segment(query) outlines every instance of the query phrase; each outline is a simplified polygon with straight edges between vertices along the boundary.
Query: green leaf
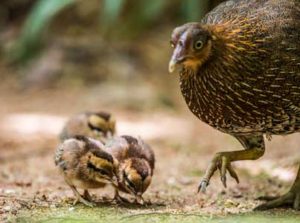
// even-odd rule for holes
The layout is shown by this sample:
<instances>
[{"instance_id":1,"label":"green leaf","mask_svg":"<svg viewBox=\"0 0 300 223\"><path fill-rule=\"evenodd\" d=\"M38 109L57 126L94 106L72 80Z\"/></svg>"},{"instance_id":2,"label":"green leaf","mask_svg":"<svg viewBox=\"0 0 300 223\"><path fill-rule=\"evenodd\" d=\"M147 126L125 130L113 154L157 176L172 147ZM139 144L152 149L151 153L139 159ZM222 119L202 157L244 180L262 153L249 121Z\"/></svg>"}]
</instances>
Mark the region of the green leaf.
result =
<instances>
[{"instance_id":1,"label":"green leaf","mask_svg":"<svg viewBox=\"0 0 300 223\"><path fill-rule=\"evenodd\" d=\"M142 15L144 20L148 21L152 21L156 19L157 19L158 15L159 17L160 15L164 9L167 2L168 1L156 0L152 0L150 1L146 1L141 4L142 7L141 8Z\"/></svg>"},{"instance_id":2,"label":"green leaf","mask_svg":"<svg viewBox=\"0 0 300 223\"><path fill-rule=\"evenodd\" d=\"M113 24L118 18L122 10L125 0L104 0L103 3L103 7L101 11L102 24L105 26Z\"/></svg>"},{"instance_id":3,"label":"green leaf","mask_svg":"<svg viewBox=\"0 0 300 223\"><path fill-rule=\"evenodd\" d=\"M49 24L52 18L60 11L66 7L74 3L76 0L39 0L34 6L26 20L24 25L22 31L21 35L12 51L12 60L16 61L25 60L32 55L41 42L41 37L43 32Z\"/></svg>"},{"instance_id":4,"label":"green leaf","mask_svg":"<svg viewBox=\"0 0 300 223\"><path fill-rule=\"evenodd\" d=\"M183 12L184 15L186 20L189 21L199 21L202 16L204 16L208 9L208 7L209 1L199 0L187 0L182 2Z\"/></svg>"}]
</instances>

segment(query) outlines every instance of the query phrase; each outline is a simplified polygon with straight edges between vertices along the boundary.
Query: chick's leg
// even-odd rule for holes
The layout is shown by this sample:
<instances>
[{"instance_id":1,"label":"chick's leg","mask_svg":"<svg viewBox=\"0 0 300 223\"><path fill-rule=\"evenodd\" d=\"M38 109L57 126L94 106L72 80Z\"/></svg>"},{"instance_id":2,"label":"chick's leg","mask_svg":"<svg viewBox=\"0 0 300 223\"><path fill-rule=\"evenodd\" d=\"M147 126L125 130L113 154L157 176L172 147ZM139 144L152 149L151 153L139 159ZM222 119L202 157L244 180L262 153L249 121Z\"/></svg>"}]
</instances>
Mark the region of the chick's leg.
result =
<instances>
[{"instance_id":1,"label":"chick's leg","mask_svg":"<svg viewBox=\"0 0 300 223\"><path fill-rule=\"evenodd\" d=\"M74 186L70 186L76 198L76 199L73 204L74 206L79 201L84 204L90 207L94 207L95 205L95 204L89 201L88 201L82 197L75 187Z\"/></svg>"},{"instance_id":2,"label":"chick's leg","mask_svg":"<svg viewBox=\"0 0 300 223\"><path fill-rule=\"evenodd\" d=\"M89 201L92 201L92 198L88 191L89 190L84 190L83 198Z\"/></svg>"},{"instance_id":3,"label":"chick's leg","mask_svg":"<svg viewBox=\"0 0 300 223\"><path fill-rule=\"evenodd\" d=\"M231 177L232 177L239 183L238 177L231 164L231 162L242 160L255 160L261 157L264 153L265 149L264 140L262 135L258 135L254 136L236 136L245 149L245 150L225 152L220 152L215 155L208 167L205 174L198 187L198 191L205 192L206 188L208 185L211 178L217 169L219 169L222 183L226 188L226 172L228 171Z\"/></svg>"},{"instance_id":4,"label":"chick's leg","mask_svg":"<svg viewBox=\"0 0 300 223\"><path fill-rule=\"evenodd\" d=\"M260 205L254 209L256 210L265 210L279 207L286 206L291 206L296 210L300 210L300 165L298 171L298 172L295 180L290 190L285 194L261 205Z\"/></svg>"}]
</instances>

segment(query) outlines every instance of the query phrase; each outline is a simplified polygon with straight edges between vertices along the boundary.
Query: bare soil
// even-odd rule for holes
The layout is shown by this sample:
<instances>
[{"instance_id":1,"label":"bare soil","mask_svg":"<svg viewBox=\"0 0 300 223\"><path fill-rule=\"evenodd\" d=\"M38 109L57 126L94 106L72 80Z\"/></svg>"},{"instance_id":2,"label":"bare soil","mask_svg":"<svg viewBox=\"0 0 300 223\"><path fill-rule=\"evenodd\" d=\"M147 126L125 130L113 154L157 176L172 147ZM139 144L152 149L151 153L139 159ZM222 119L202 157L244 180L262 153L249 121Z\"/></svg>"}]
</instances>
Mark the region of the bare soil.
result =
<instances>
[{"instance_id":1,"label":"bare soil","mask_svg":"<svg viewBox=\"0 0 300 223\"><path fill-rule=\"evenodd\" d=\"M239 143L232 137L221 133L200 122L184 107L178 110L157 108L133 110L111 103L107 103L98 96L93 97L91 89L80 90L76 89L28 91L11 90L9 85L1 87L0 95L0 221L6 221L25 212L29 213L40 208L46 209L57 208L72 208L73 196L71 191L58 173L53 161L53 154L59 142L57 137L66 119L71 115L86 110L104 109L113 112L117 118L118 134L124 134L139 135L152 145L156 155L157 162L152 184L143 197L152 204L144 207L134 205L126 207L108 203L107 198L113 197L112 188L91 191L95 200L99 201L99 207L120 208L127 213L152 212L198 214L222 216L232 213L236 214L251 212L254 207L261 202L254 199L263 195L278 195L286 192L293 181L295 176L299 159L299 147L300 139L298 133L286 137L276 136L270 141L266 140L267 151L262 159L255 161L238 162L234 164L239 175L240 181L238 185L228 177L228 189L223 188L219 178L219 173L215 174L205 194L196 194L199 181L214 154L219 151L241 149ZM284 212L284 209L269 211L271 215L278 212ZM287 211L286 213L300 214L299 212Z\"/></svg>"}]
</instances>

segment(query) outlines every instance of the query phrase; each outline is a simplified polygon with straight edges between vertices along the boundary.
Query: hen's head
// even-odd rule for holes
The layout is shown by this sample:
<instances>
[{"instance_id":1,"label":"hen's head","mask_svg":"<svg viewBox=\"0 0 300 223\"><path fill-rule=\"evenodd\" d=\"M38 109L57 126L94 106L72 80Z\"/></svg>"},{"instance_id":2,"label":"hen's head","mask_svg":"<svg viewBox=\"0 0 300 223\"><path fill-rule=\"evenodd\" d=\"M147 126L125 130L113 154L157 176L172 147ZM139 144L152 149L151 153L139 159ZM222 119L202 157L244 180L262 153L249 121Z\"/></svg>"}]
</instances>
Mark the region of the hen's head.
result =
<instances>
[{"instance_id":1,"label":"hen's head","mask_svg":"<svg viewBox=\"0 0 300 223\"><path fill-rule=\"evenodd\" d=\"M213 38L214 38L204 26L198 23L188 23L176 28L175 28L172 34L171 39L171 45L174 49L173 54L169 63L169 73L173 73L177 66L182 66L194 70L198 68L204 64L208 59L211 53L212 47L212 42Z\"/></svg>"}]
</instances>

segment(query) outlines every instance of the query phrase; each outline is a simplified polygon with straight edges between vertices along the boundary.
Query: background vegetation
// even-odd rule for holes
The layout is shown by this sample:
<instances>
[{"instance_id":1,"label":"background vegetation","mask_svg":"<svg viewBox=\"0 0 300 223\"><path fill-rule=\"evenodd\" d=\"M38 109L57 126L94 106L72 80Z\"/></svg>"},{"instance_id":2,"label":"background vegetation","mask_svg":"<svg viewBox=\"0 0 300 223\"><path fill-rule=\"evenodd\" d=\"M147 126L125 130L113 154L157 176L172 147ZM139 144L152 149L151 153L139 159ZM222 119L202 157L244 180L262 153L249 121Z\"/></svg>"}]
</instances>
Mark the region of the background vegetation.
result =
<instances>
[{"instance_id":1,"label":"background vegetation","mask_svg":"<svg viewBox=\"0 0 300 223\"><path fill-rule=\"evenodd\" d=\"M14 69L21 69L18 73L26 83L24 85L32 84L37 86L41 84L52 85L59 79L70 76L74 79L78 79L86 81L103 80L108 76L119 77L123 75L116 72L112 75L107 74L108 66L100 65L91 70L85 68L97 64L97 58L102 60L103 64L107 64L105 60L111 60L110 53L119 55L126 60L128 65L141 58L139 65L147 67L166 67L168 41L170 33L174 27L188 21L199 21L204 14L221 1L217 0L163 0L142 1L138 0L57 0L2 0L0 4L0 24L1 56L5 61L5 65L9 65ZM49 65L49 70L45 69L38 72L33 72L32 67L39 65L42 59L47 56L54 60L53 64ZM67 71L58 65L68 64L80 67L80 72L69 74L78 68ZM149 61L149 58L160 58L156 61L163 61L163 65ZM162 54L156 55L154 51L162 48L166 51ZM32 79L38 79L37 84L33 83ZM167 70L157 70L157 74Z\"/></svg>"}]
</instances>

